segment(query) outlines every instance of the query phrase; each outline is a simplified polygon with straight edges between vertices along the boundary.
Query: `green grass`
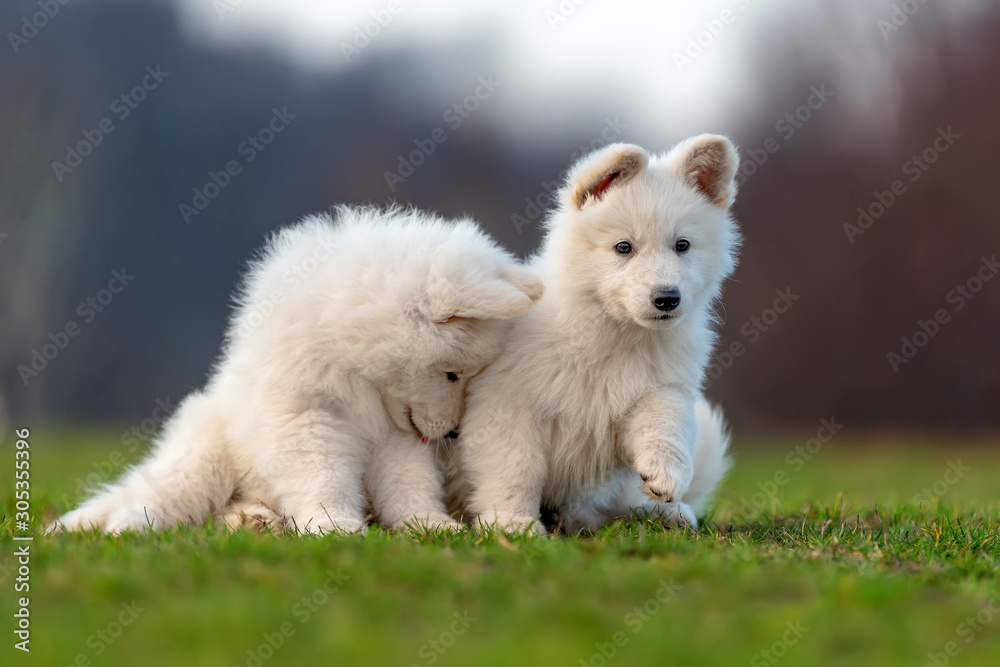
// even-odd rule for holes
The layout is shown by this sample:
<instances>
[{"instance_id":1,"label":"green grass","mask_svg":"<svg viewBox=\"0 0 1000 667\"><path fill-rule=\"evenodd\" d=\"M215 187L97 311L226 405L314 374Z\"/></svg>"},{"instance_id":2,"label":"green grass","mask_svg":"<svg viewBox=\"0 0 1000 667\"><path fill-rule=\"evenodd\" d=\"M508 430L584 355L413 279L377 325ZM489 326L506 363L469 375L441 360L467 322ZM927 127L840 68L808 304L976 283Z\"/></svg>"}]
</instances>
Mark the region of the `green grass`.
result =
<instances>
[{"instance_id":1,"label":"green grass","mask_svg":"<svg viewBox=\"0 0 1000 667\"><path fill-rule=\"evenodd\" d=\"M375 528L366 537L301 538L203 528L116 537L81 534L34 538L31 578L32 650L29 656L12 649L13 576L13 446L3 445L0 472L4 518L0 530L0 615L4 620L3 664L184 666L217 665L771 665L1000 665L1000 504L997 499L1000 450L986 441L837 437L800 468L784 458L808 433L769 442L736 441L738 462L713 513L696 532L663 529L641 521L617 523L590 537L522 537L388 534ZM121 447L117 431L37 430L32 435L32 488L37 528L76 498L77 481ZM938 483L944 497L916 504L913 496L931 489L957 461L969 469L953 484ZM97 633L118 634L117 618L132 601L142 609L109 645ZM260 664L248 652L282 636L280 648ZM743 505L758 492L756 507Z\"/></svg>"}]
</instances>

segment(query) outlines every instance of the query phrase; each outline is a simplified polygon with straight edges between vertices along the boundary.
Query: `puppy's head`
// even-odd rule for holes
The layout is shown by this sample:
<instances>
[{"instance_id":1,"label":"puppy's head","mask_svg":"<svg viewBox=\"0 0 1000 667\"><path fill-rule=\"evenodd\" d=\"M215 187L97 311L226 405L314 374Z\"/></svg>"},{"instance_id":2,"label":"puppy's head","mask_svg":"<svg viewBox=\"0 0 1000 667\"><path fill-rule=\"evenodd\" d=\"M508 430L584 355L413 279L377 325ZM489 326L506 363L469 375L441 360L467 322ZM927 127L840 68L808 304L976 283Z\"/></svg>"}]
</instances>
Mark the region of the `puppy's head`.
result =
<instances>
[{"instance_id":1,"label":"puppy's head","mask_svg":"<svg viewBox=\"0 0 1000 667\"><path fill-rule=\"evenodd\" d=\"M426 277L417 295L404 306L402 330L394 345L395 366L386 372L378 384L388 414L397 427L426 439L445 437L458 431L464 408L465 389L469 380L500 355L511 321L526 313L543 292L541 280L507 253L488 242L477 229L478 236L468 242L438 248L426 271Z\"/></svg>"},{"instance_id":2,"label":"puppy's head","mask_svg":"<svg viewBox=\"0 0 1000 667\"><path fill-rule=\"evenodd\" d=\"M641 147L615 143L588 155L573 166L561 194L560 210L552 220L546 251L557 257L555 269L562 282L569 282L574 291L596 297L603 311L614 319L652 329L672 327L689 314L708 307L720 293L722 281L733 271L740 238L729 212L735 197L735 175L739 159L729 139L714 135L701 135L682 142L664 156L649 156Z\"/></svg>"}]
</instances>

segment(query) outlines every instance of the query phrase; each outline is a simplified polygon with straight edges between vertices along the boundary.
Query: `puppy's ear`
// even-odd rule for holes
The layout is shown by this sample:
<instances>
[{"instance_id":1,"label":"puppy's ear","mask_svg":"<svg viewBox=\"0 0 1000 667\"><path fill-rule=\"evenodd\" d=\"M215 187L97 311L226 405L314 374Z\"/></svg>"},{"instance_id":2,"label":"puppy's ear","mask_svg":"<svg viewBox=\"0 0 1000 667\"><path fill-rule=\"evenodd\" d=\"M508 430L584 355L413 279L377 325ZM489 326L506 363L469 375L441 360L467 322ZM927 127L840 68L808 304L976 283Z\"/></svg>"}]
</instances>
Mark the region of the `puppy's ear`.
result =
<instances>
[{"instance_id":1,"label":"puppy's ear","mask_svg":"<svg viewBox=\"0 0 1000 667\"><path fill-rule=\"evenodd\" d=\"M531 308L532 298L513 283L503 279L498 278L466 286L459 286L439 280L428 288L427 316L432 322L443 323L466 319L493 320L508 320L524 314Z\"/></svg>"},{"instance_id":2,"label":"puppy's ear","mask_svg":"<svg viewBox=\"0 0 1000 667\"><path fill-rule=\"evenodd\" d=\"M721 208L729 208L734 202L736 193L735 176L739 160L735 147L728 138L718 135L703 134L681 142L668 154L668 159L675 174L704 195L715 205Z\"/></svg>"},{"instance_id":3,"label":"puppy's ear","mask_svg":"<svg viewBox=\"0 0 1000 667\"><path fill-rule=\"evenodd\" d=\"M594 152L581 159L571 168L567 182L566 194L568 206L573 210L579 210L601 200L608 190L622 186L644 171L648 163L648 155L641 147L630 144L614 143Z\"/></svg>"}]
</instances>

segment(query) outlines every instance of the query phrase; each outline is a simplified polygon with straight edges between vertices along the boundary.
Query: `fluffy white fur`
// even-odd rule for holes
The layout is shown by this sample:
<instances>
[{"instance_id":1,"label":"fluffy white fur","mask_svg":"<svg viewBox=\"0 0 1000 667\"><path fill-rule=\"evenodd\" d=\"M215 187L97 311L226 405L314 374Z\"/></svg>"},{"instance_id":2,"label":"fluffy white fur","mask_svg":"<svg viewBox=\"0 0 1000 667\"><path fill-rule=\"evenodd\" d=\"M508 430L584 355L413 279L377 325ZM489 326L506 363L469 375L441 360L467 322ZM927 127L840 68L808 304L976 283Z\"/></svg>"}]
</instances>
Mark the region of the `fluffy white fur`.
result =
<instances>
[{"instance_id":1,"label":"fluffy white fur","mask_svg":"<svg viewBox=\"0 0 1000 667\"><path fill-rule=\"evenodd\" d=\"M467 381L500 353L510 321L526 312L543 289L537 277L500 248L471 221L448 222L418 211L343 208L332 217L316 215L275 234L248 272L219 362L204 389L188 395L169 422L146 460L59 520L54 527L72 530L94 527L110 532L202 522L210 513L223 513L228 524L285 522L307 532L363 530L369 500L379 521L394 527L407 523L454 525L446 511L433 442L459 427Z\"/></svg>"},{"instance_id":2,"label":"fluffy white fur","mask_svg":"<svg viewBox=\"0 0 1000 667\"><path fill-rule=\"evenodd\" d=\"M713 307L725 278L734 270L740 236L729 211L735 196L736 150L725 137L703 135L685 141L663 156L650 156L636 145L614 144L585 157L571 169L543 245L531 264L545 282L545 294L527 315L514 323L504 354L469 385L467 410L458 447L464 478L455 494L467 497L467 509L482 522L513 530L535 527L541 506L557 510L567 529L596 528L609 519L646 511L667 523L685 522L693 525L728 468L728 436L720 413L704 402L700 388L714 342ZM654 291L677 289L681 303L667 312L656 307ZM688 251L677 251L680 238L691 242ZM629 243L629 254L617 250L622 241Z\"/></svg>"}]
</instances>

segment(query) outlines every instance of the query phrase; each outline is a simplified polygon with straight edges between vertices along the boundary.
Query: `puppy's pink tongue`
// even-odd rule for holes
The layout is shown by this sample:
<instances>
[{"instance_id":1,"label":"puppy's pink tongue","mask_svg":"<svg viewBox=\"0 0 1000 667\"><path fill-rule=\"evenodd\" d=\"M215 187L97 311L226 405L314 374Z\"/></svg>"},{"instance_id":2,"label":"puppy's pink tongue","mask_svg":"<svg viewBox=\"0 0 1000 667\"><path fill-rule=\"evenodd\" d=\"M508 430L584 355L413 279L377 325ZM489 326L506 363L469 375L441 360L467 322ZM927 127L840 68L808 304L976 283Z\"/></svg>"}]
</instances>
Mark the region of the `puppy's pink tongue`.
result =
<instances>
[{"instance_id":1,"label":"puppy's pink tongue","mask_svg":"<svg viewBox=\"0 0 1000 667\"><path fill-rule=\"evenodd\" d=\"M425 436L421 438L421 442L424 444L426 444L429 442L429 438Z\"/></svg>"}]
</instances>

